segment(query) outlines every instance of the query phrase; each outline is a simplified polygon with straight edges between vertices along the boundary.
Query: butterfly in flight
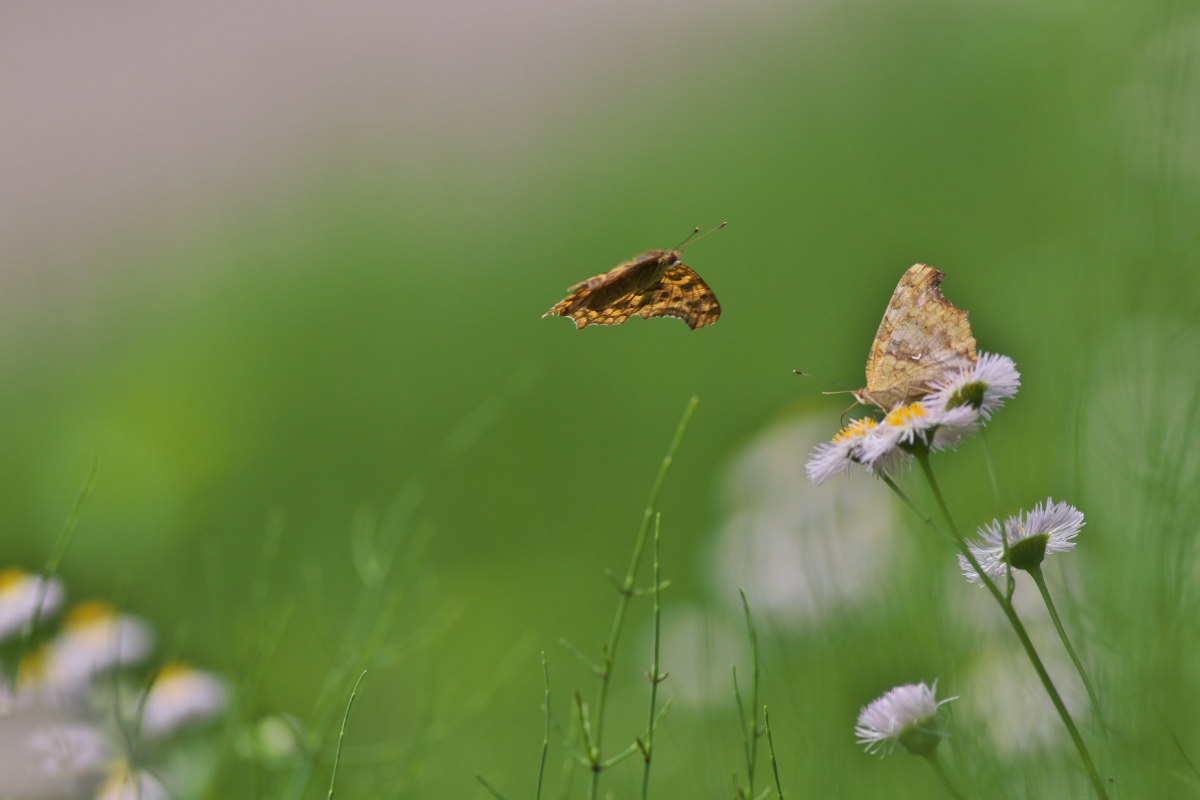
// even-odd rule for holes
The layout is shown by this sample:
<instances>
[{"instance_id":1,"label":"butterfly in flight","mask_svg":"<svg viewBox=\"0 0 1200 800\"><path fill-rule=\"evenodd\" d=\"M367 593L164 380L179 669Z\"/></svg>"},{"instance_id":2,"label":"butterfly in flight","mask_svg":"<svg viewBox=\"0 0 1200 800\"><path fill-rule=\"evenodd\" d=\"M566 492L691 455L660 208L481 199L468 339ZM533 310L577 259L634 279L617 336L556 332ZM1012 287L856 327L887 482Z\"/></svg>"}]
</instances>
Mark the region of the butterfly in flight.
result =
<instances>
[{"instance_id":1,"label":"butterfly in flight","mask_svg":"<svg viewBox=\"0 0 1200 800\"><path fill-rule=\"evenodd\" d=\"M684 241L669 251L651 250L606 272L570 287L567 296L542 316L569 316L580 330L592 324L617 325L636 315L646 319L653 317L676 317L684 320L692 330L716 322L722 310L713 291L695 271L682 263L681 248L701 229L697 228ZM703 236L725 227L725 222Z\"/></svg>"},{"instance_id":2,"label":"butterfly in flight","mask_svg":"<svg viewBox=\"0 0 1200 800\"><path fill-rule=\"evenodd\" d=\"M925 264L914 264L902 276L887 307L870 350L866 366L867 387L853 393L859 403L876 405L885 411L928 394L934 384L977 362L976 342L971 331L967 312L956 307L943 296L940 285L945 274Z\"/></svg>"}]
</instances>

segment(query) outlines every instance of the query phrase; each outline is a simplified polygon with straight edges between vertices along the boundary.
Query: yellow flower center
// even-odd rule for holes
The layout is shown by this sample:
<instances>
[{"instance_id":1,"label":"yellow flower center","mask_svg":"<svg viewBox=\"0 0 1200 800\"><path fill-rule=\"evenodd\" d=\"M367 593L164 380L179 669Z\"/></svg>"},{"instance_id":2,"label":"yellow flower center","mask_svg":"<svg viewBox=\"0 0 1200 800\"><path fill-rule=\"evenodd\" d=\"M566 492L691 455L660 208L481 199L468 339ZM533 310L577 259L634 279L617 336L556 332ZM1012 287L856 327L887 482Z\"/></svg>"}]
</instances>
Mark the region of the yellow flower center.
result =
<instances>
[{"instance_id":1,"label":"yellow flower center","mask_svg":"<svg viewBox=\"0 0 1200 800\"><path fill-rule=\"evenodd\" d=\"M116 608L105 601L86 601L75 606L67 615L64 621L65 627L84 627L100 621L115 620L117 616Z\"/></svg>"},{"instance_id":2,"label":"yellow flower center","mask_svg":"<svg viewBox=\"0 0 1200 800\"><path fill-rule=\"evenodd\" d=\"M897 407L888 413L883 423L894 426L902 426L910 424L927 415L927 413L923 406L918 402L914 402L907 405Z\"/></svg>"},{"instance_id":3,"label":"yellow flower center","mask_svg":"<svg viewBox=\"0 0 1200 800\"><path fill-rule=\"evenodd\" d=\"M26 573L18 569L11 568L0 571L0 593L23 582L26 577Z\"/></svg>"},{"instance_id":4,"label":"yellow flower center","mask_svg":"<svg viewBox=\"0 0 1200 800\"><path fill-rule=\"evenodd\" d=\"M878 425L876 421L867 417L854 420L836 434L832 441L836 444L844 443L844 442L867 435L872 429Z\"/></svg>"}]
</instances>

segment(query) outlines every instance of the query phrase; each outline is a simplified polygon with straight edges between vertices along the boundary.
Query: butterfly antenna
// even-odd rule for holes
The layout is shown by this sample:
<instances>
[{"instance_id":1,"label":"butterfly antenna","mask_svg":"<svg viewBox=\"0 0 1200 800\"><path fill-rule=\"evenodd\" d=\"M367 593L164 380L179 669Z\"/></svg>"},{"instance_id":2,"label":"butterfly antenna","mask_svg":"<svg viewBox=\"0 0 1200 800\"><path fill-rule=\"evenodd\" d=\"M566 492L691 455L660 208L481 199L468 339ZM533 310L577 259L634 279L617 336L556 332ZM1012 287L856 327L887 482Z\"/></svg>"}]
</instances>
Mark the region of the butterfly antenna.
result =
<instances>
[{"instance_id":1,"label":"butterfly antenna","mask_svg":"<svg viewBox=\"0 0 1200 800\"><path fill-rule=\"evenodd\" d=\"M690 241L698 241L719 230L727 226L728 222L722 222L722 223L704 234L697 237L696 236L700 230L699 226L695 227L689 235L673 249L675 250L679 250Z\"/></svg>"},{"instance_id":2,"label":"butterfly antenna","mask_svg":"<svg viewBox=\"0 0 1200 800\"><path fill-rule=\"evenodd\" d=\"M839 384L837 382L827 378L799 370L793 370L793 373L799 376L814 379L829 384ZM828 394L847 393L853 390L837 390L839 391L827 392L823 392L823 394Z\"/></svg>"},{"instance_id":3,"label":"butterfly antenna","mask_svg":"<svg viewBox=\"0 0 1200 800\"><path fill-rule=\"evenodd\" d=\"M690 241L695 235L699 233L701 227L696 226L693 230L688 236L672 249L677 251Z\"/></svg>"}]
</instances>

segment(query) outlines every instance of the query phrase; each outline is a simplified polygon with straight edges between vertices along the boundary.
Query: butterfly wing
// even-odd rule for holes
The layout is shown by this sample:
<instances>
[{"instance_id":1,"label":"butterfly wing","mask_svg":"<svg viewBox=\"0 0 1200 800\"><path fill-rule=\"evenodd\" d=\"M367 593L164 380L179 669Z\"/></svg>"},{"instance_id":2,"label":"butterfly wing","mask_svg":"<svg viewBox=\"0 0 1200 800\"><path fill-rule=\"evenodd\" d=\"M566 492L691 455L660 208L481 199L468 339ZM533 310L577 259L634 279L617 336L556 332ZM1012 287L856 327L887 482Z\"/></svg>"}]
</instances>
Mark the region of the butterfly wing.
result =
<instances>
[{"instance_id":1,"label":"butterfly wing","mask_svg":"<svg viewBox=\"0 0 1200 800\"><path fill-rule=\"evenodd\" d=\"M637 309L630 310L627 301L630 296L641 291L649 284L653 284L677 258L675 254L660 250L654 250L645 253L606 272L570 287L568 296L548 310L542 317L557 316L571 317L579 330L592 324L613 325L625 322Z\"/></svg>"},{"instance_id":2,"label":"butterfly wing","mask_svg":"<svg viewBox=\"0 0 1200 800\"><path fill-rule=\"evenodd\" d=\"M573 292L546 312L543 317L556 315L570 317L575 323L578 330L593 324L604 325L616 325L624 322L634 313L624 301L635 295L625 295L606 305L595 306L589 302L588 290L584 289Z\"/></svg>"},{"instance_id":3,"label":"butterfly wing","mask_svg":"<svg viewBox=\"0 0 1200 800\"><path fill-rule=\"evenodd\" d=\"M660 281L643 292L631 295L627 305L637 314L646 319L653 317L675 317L683 319L692 330L717 322L721 312L721 307L713 291L695 271L683 264L677 264L667 270Z\"/></svg>"},{"instance_id":4,"label":"butterfly wing","mask_svg":"<svg viewBox=\"0 0 1200 800\"><path fill-rule=\"evenodd\" d=\"M887 410L898 404L927 394L930 384L961 368L974 364L977 360L976 343L971 331L967 312L953 306L939 290L944 274L928 265L914 264L902 277L885 312L871 349L866 368L867 386L860 397Z\"/></svg>"},{"instance_id":5,"label":"butterfly wing","mask_svg":"<svg viewBox=\"0 0 1200 800\"><path fill-rule=\"evenodd\" d=\"M714 323L720 314L720 305L711 289L696 272L678 261L678 253L671 251L651 251L640 257L573 287L567 297L551 308L544 316L560 315L572 318L579 330L592 324L613 325L623 323L636 314L642 317L671 316L681 318L693 329Z\"/></svg>"}]
</instances>

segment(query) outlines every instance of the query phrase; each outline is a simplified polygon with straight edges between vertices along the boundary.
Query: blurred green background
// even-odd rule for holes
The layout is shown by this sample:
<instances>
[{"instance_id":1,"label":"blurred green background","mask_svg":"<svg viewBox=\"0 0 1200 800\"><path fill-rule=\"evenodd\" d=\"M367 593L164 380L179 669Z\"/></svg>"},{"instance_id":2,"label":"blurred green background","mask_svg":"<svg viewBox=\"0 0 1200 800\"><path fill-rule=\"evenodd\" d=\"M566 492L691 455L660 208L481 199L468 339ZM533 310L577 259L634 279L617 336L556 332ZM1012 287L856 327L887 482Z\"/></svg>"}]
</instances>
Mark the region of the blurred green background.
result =
<instances>
[{"instance_id":1,"label":"blurred green background","mask_svg":"<svg viewBox=\"0 0 1200 800\"><path fill-rule=\"evenodd\" d=\"M338 781L347 796L484 797L476 771L510 797L531 797L542 733L540 651L547 651L556 714L567 725L571 689L594 693L594 678L556 642L563 636L595 658L617 601L603 571L623 571L657 465L689 396L701 401L662 498L666 629L692 608L741 639L736 594L712 577L714 542L733 509L726 473L767 427L806 414L830 437L846 400L820 391L861 386L866 352L897 279L916 260L943 269L948 299L969 311L980 349L1013 356L1025 385L987 432L1004 488L1000 508L991 500L978 439L941 461L947 490L967 526L1052 496L1080 505L1090 522L1062 576L1069 613L1122 727L1100 759L1129 797L1182 796L1189 772L1171 737L1194 759L1200 754L1194 618L1195 442L1200 13L1188 2L852 2L835 3L378 6L359 2L341 14L263 6L259 17L220 4L178 20L165 11L130 7L100 22L19 11L9 40L26 37L8 81L19 138L9 141L0 400L0 555L6 564L41 566L96 457L99 478L61 572L72 598L107 597L155 625L163 651L244 680L241 714L292 713L308 725L317 693L338 665L367 668ZM966 677L983 647L1013 648L1010 633L964 623L975 590L956 580L950 548L894 509L896 558L851 602L797 620L764 615L764 680L784 781L799 796L932 797L937 783L917 759L869 760L850 733L858 708L896 684L937 678L967 719ZM687 250L725 308L719 324L694 332L675 319L575 331L567 320L539 318L569 285L727 219L728 228ZM654 781L658 797L731 797L741 755L731 691L702 703L677 702L664 723ZM976 728L952 731L964 782L995 797L1084 797L1087 788L1057 730L1034 752L999 753ZM351 530L416 480L422 493L378 613L390 623L376 647L335 655L361 591ZM621 749L643 725L649 602L635 603L619 661L606 747ZM285 776L231 758L212 796L282 796ZM605 778L616 797L633 796L641 775L632 761ZM322 793L334 741L326 739L307 797ZM549 796L557 796L564 750L554 741ZM804 525L781 520L779 529L804 554ZM271 524L279 524L278 554L262 554ZM990 781L1016 765L1030 783ZM723 677L729 658L716 646L706 651ZM795 470L797 497L820 497ZM663 665L682 682L696 662ZM859 503L889 502L866 486Z\"/></svg>"}]
</instances>

